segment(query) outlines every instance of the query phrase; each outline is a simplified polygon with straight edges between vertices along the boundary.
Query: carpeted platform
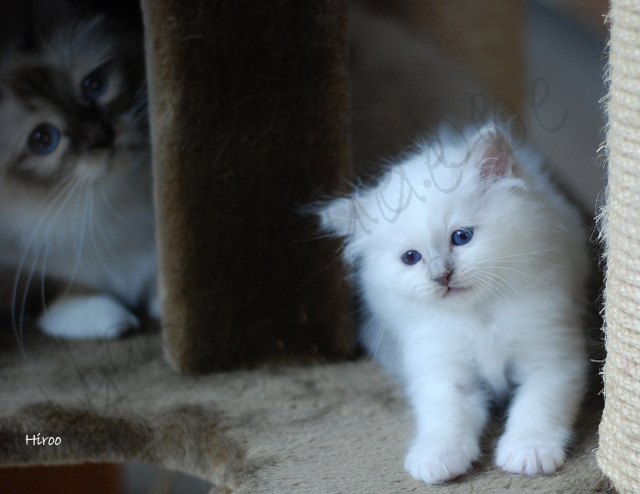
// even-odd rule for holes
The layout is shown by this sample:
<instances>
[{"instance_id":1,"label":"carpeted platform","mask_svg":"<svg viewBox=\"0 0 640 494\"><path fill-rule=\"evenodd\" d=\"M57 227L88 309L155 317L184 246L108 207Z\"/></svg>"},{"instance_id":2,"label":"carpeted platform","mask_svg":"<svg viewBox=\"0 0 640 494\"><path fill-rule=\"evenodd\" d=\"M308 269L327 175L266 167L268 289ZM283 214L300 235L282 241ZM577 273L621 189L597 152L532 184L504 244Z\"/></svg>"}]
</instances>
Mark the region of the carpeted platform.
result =
<instances>
[{"instance_id":1,"label":"carpeted platform","mask_svg":"<svg viewBox=\"0 0 640 494\"><path fill-rule=\"evenodd\" d=\"M221 491L241 494L302 493L387 494L405 492L453 494L457 493L584 494L611 491L595 463L596 434L600 413L599 399L593 389L578 425L575 445L566 466L555 475L531 478L510 475L492 467L490 451L501 422L497 417L487 434L483 459L468 476L445 486L429 486L413 480L405 473L401 463L411 434L412 418L398 387L374 363L364 360L342 363L273 367L196 376L177 375L163 359L161 337L152 331L113 342L89 343L53 341L33 331L25 342L26 356L21 353L11 338L3 343L0 358L0 464L76 462L80 459L120 462L140 461L175 469L209 480ZM61 437L60 446L26 444L26 436Z\"/></svg>"}]
</instances>

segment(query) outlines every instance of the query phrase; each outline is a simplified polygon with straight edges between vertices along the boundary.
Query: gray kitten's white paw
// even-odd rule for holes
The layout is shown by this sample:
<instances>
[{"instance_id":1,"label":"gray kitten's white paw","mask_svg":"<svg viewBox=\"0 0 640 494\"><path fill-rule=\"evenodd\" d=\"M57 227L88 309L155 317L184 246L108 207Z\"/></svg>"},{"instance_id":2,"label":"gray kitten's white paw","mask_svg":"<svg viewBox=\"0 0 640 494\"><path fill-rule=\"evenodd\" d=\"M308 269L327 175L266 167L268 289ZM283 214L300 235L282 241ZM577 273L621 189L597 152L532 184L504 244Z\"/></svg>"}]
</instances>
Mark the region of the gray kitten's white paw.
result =
<instances>
[{"instance_id":1,"label":"gray kitten's white paw","mask_svg":"<svg viewBox=\"0 0 640 494\"><path fill-rule=\"evenodd\" d=\"M523 475L551 474L560 468L565 463L566 455L562 445L551 441L544 442L539 440L519 440L519 441L502 438L499 442L496 452L496 465L508 472Z\"/></svg>"},{"instance_id":2,"label":"gray kitten's white paw","mask_svg":"<svg viewBox=\"0 0 640 494\"><path fill-rule=\"evenodd\" d=\"M114 339L130 329L139 327L139 320L121 304L110 296L104 295L93 295L66 298L58 301L48 307L38 321L40 328L46 333L52 336L74 339Z\"/></svg>"},{"instance_id":3,"label":"gray kitten's white paw","mask_svg":"<svg viewBox=\"0 0 640 494\"><path fill-rule=\"evenodd\" d=\"M411 447L405 459L404 468L416 479L432 484L438 484L452 480L467 472L472 467L472 462L478 459L480 451L478 445L473 443L450 445L425 444L421 443Z\"/></svg>"}]
</instances>

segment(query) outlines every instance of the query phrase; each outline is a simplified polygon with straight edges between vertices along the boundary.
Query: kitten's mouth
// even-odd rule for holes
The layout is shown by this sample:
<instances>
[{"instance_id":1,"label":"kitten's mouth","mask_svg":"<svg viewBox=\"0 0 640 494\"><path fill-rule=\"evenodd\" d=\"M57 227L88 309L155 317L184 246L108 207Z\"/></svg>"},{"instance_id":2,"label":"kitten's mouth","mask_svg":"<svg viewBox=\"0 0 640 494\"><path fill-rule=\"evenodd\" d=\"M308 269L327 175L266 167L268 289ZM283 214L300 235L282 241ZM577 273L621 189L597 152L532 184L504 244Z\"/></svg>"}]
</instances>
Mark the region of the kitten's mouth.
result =
<instances>
[{"instance_id":1,"label":"kitten's mouth","mask_svg":"<svg viewBox=\"0 0 640 494\"><path fill-rule=\"evenodd\" d=\"M446 289L443 294L443 298L454 296L469 291L469 288L461 287L445 287Z\"/></svg>"}]
</instances>

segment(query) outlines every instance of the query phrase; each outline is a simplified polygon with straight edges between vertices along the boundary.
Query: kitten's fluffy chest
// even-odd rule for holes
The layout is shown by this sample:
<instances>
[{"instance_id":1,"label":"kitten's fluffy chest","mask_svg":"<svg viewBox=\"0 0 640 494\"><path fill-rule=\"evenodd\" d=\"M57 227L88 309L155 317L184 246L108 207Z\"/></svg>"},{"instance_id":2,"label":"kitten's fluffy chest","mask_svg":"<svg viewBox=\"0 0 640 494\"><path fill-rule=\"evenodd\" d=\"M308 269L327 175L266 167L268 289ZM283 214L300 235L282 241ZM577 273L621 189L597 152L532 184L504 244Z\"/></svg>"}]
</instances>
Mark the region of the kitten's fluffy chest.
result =
<instances>
[{"instance_id":1,"label":"kitten's fluffy chest","mask_svg":"<svg viewBox=\"0 0 640 494\"><path fill-rule=\"evenodd\" d=\"M424 362L429 362L429 367L441 369L456 367L461 373L486 383L498 397L504 396L510 388L510 370L524 340L528 340L532 337L521 329L518 321L526 311L515 301L469 307L465 310L450 308L441 308L426 310L421 318L404 328L396 328L401 332L398 336L403 345L405 371L412 373L424 372Z\"/></svg>"}]
</instances>

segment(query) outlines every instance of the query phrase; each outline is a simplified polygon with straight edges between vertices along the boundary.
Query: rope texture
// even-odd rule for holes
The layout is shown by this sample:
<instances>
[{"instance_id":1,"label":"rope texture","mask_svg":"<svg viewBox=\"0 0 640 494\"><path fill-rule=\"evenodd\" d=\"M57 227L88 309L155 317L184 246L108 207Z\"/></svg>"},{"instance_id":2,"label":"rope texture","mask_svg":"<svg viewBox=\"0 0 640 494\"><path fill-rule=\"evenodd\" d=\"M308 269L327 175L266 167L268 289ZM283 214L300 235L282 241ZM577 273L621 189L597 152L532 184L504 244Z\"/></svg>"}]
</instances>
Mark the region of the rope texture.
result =
<instances>
[{"instance_id":1,"label":"rope texture","mask_svg":"<svg viewBox=\"0 0 640 494\"><path fill-rule=\"evenodd\" d=\"M609 66L610 88L607 108L609 120L607 142L609 177L606 206L603 212L603 230L607 251L607 267L605 297L605 328L607 359L604 368L604 378L606 403L599 431L600 439L597 461L604 473L609 477L620 494L640 494L640 2L636 0L612 0L610 13L611 31Z\"/></svg>"}]
</instances>

